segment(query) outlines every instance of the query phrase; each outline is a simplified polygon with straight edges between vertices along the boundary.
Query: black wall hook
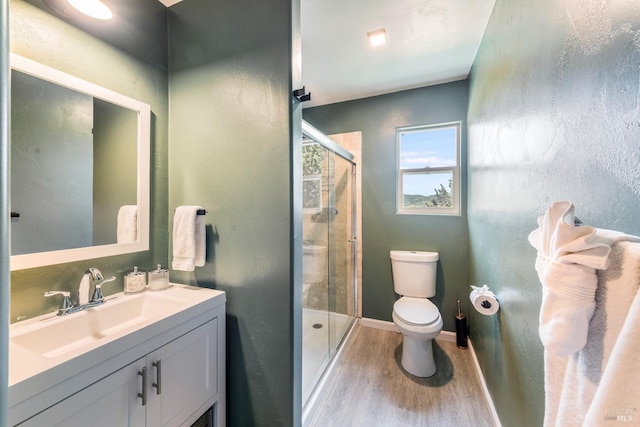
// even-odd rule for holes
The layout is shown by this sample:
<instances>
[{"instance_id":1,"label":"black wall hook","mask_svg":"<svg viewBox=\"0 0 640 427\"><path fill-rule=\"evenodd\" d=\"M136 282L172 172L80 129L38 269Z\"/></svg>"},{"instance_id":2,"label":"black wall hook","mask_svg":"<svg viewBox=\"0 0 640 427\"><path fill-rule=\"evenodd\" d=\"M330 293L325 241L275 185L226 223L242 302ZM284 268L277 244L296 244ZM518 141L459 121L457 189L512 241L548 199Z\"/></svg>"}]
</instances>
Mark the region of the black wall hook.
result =
<instances>
[{"instance_id":1,"label":"black wall hook","mask_svg":"<svg viewBox=\"0 0 640 427\"><path fill-rule=\"evenodd\" d=\"M311 100L311 93L306 94L305 86L304 86L300 89L294 90L293 92L293 96L297 98L299 102L303 102Z\"/></svg>"}]
</instances>

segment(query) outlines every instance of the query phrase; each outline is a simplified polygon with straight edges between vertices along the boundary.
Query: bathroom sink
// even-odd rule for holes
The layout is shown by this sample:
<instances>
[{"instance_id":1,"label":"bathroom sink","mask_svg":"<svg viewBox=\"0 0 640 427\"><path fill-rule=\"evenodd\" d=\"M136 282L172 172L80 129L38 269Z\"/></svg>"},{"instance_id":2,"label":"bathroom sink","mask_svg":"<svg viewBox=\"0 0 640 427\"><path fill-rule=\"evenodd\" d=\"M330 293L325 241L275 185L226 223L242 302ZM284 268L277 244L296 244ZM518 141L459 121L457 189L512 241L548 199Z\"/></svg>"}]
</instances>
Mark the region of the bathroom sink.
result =
<instances>
[{"instance_id":1,"label":"bathroom sink","mask_svg":"<svg viewBox=\"0 0 640 427\"><path fill-rule=\"evenodd\" d=\"M104 304L63 316L52 313L12 324L10 329L9 368L10 386L50 370L56 366L68 365L72 371L79 367L78 360L81 356L88 366L93 366L105 354L117 354L135 343L146 341L151 337L177 325L183 324L195 315L205 312L220 301L224 301L224 293L219 291L176 284L172 284L171 288L158 292L145 292L133 295L127 295L120 293L107 297Z\"/></svg>"},{"instance_id":2,"label":"bathroom sink","mask_svg":"<svg viewBox=\"0 0 640 427\"><path fill-rule=\"evenodd\" d=\"M197 347L204 352L219 349L206 357L218 358L224 367L224 334L225 322L224 315L226 294L222 291L173 283L168 289L157 292L144 292L133 295L116 294L107 296L105 303L63 316L57 316L57 311L12 324L10 328L9 349L8 413L13 421L10 425L16 425L53 405L90 388L95 392L94 385L100 383L99 394L107 391L122 392L121 384L129 384L126 388L136 387L131 403L140 390L140 382L145 380L135 373L146 372L141 366L146 364L155 381L160 382L160 362L158 358L156 370L152 366L150 357L162 349L170 349L168 358L172 360L178 340L185 336L201 338L201 334L191 332L217 330L213 339ZM59 406L70 412L75 411L76 407ZM41 420L28 425L50 425ZM192 347L183 350L191 357ZM86 406L83 410L88 415L92 410ZM148 389L153 388L149 380Z\"/></svg>"},{"instance_id":3,"label":"bathroom sink","mask_svg":"<svg viewBox=\"0 0 640 427\"><path fill-rule=\"evenodd\" d=\"M134 328L139 324L163 317L175 310L181 304L157 293L144 293L137 295L120 295L98 306L65 316L48 317L40 321L15 330L11 337L11 343L24 347L46 358L55 358L83 347L117 333Z\"/></svg>"}]
</instances>

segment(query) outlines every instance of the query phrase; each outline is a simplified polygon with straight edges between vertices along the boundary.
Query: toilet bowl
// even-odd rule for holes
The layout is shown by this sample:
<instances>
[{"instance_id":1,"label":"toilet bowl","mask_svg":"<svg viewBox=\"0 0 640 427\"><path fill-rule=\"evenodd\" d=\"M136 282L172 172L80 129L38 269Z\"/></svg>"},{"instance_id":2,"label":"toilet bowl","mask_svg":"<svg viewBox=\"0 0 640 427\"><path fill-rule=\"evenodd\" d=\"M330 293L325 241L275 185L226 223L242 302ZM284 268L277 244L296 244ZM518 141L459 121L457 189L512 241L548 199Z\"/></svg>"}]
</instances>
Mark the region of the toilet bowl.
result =
<instances>
[{"instance_id":1,"label":"toilet bowl","mask_svg":"<svg viewBox=\"0 0 640 427\"><path fill-rule=\"evenodd\" d=\"M392 316L396 328L403 336L401 364L408 373L418 377L429 377L435 374L436 366L433 354L432 342L441 332L443 324L442 318L436 306L427 299L407 297L401 297L394 305Z\"/></svg>"},{"instance_id":2,"label":"toilet bowl","mask_svg":"<svg viewBox=\"0 0 640 427\"><path fill-rule=\"evenodd\" d=\"M401 297L394 303L392 317L397 329L403 336L401 363L406 372L418 377L428 377L434 375L436 371L436 366L433 354L432 341L438 336L442 329L443 321L438 309L428 298L435 296L437 263L439 255L435 252L401 251L391 251L392 271L393 275L394 289Z\"/></svg>"}]
</instances>

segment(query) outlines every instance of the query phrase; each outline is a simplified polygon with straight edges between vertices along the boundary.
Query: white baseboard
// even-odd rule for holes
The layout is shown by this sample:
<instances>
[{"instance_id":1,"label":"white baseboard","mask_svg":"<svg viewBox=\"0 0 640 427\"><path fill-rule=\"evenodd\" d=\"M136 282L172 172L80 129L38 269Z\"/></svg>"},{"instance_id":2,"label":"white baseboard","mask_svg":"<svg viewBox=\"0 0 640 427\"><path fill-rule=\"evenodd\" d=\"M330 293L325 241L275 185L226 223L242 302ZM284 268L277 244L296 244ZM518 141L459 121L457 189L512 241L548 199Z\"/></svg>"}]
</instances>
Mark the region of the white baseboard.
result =
<instances>
[{"instance_id":1,"label":"white baseboard","mask_svg":"<svg viewBox=\"0 0 640 427\"><path fill-rule=\"evenodd\" d=\"M485 378L481 370L474 348L472 344L471 340L468 340L469 347L476 370L476 373L486 401L493 420L494 427L500 427L502 426L486 383Z\"/></svg>"},{"instance_id":2,"label":"white baseboard","mask_svg":"<svg viewBox=\"0 0 640 427\"><path fill-rule=\"evenodd\" d=\"M363 326L379 329L387 330L397 332L397 330L394 323L392 322L368 318L360 318L360 324Z\"/></svg>"},{"instance_id":3,"label":"white baseboard","mask_svg":"<svg viewBox=\"0 0 640 427\"><path fill-rule=\"evenodd\" d=\"M455 332L447 331L441 331L439 335L435 338L438 340L456 343L456 334Z\"/></svg>"},{"instance_id":4,"label":"white baseboard","mask_svg":"<svg viewBox=\"0 0 640 427\"><path fill-rule=\"evenodd\" d=\"M501 423L498 416L490 394L488 390L484 376L482 372L474 349L471 341L469 338L468 344L478 379L490 412L493 419L493 423L495 427L501 427ZM377 320L378 319L361 318L359 323L363 326L393 331L398 332L393 322ZM448 342L456 342L456 333L449 331L441 331L441 332L436 339Z\"/></svg>"}]
</instances>

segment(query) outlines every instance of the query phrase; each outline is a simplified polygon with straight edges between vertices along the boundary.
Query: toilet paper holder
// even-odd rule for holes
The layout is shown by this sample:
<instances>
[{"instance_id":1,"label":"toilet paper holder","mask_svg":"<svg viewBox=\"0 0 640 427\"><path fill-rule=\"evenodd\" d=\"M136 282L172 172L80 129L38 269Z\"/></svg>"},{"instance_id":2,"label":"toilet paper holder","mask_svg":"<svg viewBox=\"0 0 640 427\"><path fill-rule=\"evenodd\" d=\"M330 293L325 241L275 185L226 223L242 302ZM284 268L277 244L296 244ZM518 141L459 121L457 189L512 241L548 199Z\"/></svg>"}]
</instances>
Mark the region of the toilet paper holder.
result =
<instances>
[{"instance_id":1,"label":"toilet paper holder","mask_svg":"<svg viewBox=\"0 0 640 427\"><path fill-rule=\"evenodd\" d=\"M486 284L480 287L471 285L472 291L470 297L473 306L480 314L487 315L495 314L499 309L499 302L494 293L490 291L488 286Z\"/></svg>"}]
</instances>

